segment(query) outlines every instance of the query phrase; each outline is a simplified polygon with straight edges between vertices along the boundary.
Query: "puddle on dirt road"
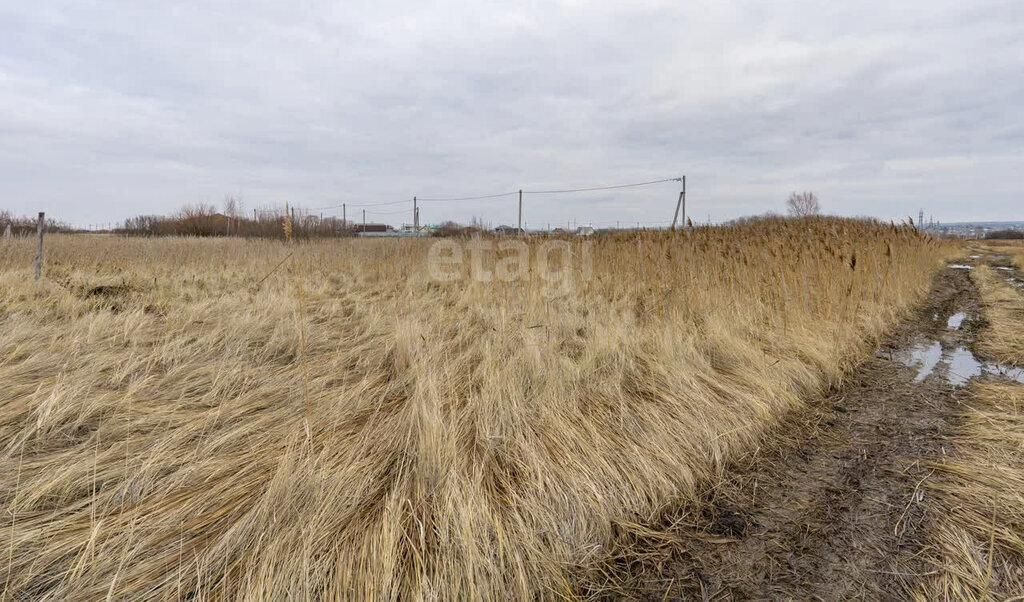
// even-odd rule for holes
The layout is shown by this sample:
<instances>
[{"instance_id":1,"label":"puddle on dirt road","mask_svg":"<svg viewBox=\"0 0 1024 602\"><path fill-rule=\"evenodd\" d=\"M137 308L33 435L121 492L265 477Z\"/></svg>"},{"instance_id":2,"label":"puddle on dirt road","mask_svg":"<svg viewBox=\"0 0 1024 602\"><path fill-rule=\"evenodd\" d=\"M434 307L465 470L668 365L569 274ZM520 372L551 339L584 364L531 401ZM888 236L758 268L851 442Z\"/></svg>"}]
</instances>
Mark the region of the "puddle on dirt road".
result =
<instances>
[{"instance_id":1,"label":"puddle on dirt road","mask_svg":"<svg viewBox=\"0 0 1024 602\"><path fill-rule=\"evenodd\" d=\"M951 264L947 266L951 269L957 269L974 270L973 266L962 264Z\"/></svg>"},{"instance_id":2,"label":"puddle on dirt road","mask_svg":"<svg viewBox=\"0 0 1024 602\"><path fill-rule=\"evenodd\" d=\"M907 351L905 350L900 352L897 357L900 362L910 367L918 367L919 371L915 378L915 382L919 382L923 380L934 371L942 356L942 348L940 342L935 342L929 345L919 345Z\"/></svg>"},{"instance_id":3,"label":"puddle on dirt road","mask_svg":"<svg viewBox=\"0 0 1024 602\"><path fill-rule=\"evenodd\" d=\"M962 323L966 317L966 313L962 312L959 312L949 317L947 321L947 328L951 330L955 330L959 329Z\"/></svg>"},{"instance_id":4,"label":"puddle on dirt road","mask_svg":"<svg viewBox=\"0 0 1024 602\"><path fill-rule=\"evenodd\" d=\"M900 352L893 357L908 367L917 367L918 373L914 380L919 383L932 374L940 364L947 366L946 381L955 386L964 386L971 378L985 375L991 375L1006 378L1024 383L1024 368L1007 366L992 362L982 362L966 347L957 347L952 353L943 350L941 342L922 343L914 348Z\"/></svg>"}]
</instances>

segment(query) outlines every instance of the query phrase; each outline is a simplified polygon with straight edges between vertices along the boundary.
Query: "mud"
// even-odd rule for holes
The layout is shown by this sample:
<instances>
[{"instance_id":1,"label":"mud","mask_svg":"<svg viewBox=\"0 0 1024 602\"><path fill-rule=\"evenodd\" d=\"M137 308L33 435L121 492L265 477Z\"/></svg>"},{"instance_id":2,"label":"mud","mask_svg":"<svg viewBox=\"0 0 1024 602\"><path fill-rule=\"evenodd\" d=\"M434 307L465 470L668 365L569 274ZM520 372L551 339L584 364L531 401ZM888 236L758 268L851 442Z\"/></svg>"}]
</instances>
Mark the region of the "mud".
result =
<instances>
[{"instance_id":1,"label":"mud","mask_svg":"<svg viewBox=\"0 0 1024 602\"><path fill-rule=\"evenodd\" d=\"M800 600L907 599L922 571L920 535L927 500L922 486L932 475L926 462L945 453L941 437L966 393L962 387L971 378L997 378L998 368L977 360L971 350L979 323L980 303L968 271L979 258L945 268L936 276L928 300L881 345L875 354L858 367L841 388L789 417L759 452L752 454L727 471L727 479L703 491L700 503L682 510L658 537L638 537L608 572L609 599Z\"/></svg>"}]
</instances>

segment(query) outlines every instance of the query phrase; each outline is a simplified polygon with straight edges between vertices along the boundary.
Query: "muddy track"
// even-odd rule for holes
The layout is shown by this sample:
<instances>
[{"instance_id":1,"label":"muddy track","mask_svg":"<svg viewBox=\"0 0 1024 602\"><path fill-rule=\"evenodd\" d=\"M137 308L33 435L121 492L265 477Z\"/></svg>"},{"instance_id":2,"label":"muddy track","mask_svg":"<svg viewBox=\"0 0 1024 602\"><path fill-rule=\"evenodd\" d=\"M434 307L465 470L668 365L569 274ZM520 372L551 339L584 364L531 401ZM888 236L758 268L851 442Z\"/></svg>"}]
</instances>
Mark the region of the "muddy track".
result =
<instances>
[{"instance_id":1,"label":"muddy track","mask_svg":"<svg viewBox=\"0 0 1024 602\"><path fill-rule=\"evenodd\" d=\"M927 502L921 485L930 475L925 462L944 453L940 436L965 394L960 386L970 375L957 376L954 354L969 354L978 326L979 300L967 269L946 268L936 276L928 300L881 345L876 354L858 367L840 389L790 418L781 429L783 443L745 458L730 472L728 480L703 493L701 506L692 508L670 530L676 540L671 546L642 540L633 559L623 560L616 568L619 597L638 599L770 600L907 599L914 579L921 571L919 535Z\"/></svg>"},{"instance_id":2,"label":"muddy track","mask_svg":"<svg viewBox=\"0 0 1024 602\"><path fill-rule=\"evenodd\" d=\"M978 248L975 255L971 255L969 259L971 263L980 262L985 263L995 270L1000 277L1010 285L1014 287L1024 294L1024 272L1017 268L1012 259L1007 255L996 251L992 249Z\"/></svg>"}]
</instances>

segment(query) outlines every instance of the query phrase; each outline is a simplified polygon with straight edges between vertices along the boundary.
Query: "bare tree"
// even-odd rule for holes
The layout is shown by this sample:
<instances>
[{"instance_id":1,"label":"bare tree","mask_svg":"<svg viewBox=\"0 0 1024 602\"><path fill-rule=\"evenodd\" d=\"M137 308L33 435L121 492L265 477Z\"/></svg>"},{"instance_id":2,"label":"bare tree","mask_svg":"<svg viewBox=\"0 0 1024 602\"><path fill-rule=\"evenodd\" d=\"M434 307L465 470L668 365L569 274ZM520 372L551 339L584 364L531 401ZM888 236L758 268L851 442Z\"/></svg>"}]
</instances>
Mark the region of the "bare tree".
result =
<instances>
[{"instance_id":1,"label":"bare tree","mask_svg":"<svg viewBox=\"0 0 1024 602\"><path fill-rule=\"evenodd\" d=\"M223 211L224 215L234 218L239 216L242 210L241 201L232 196L226 196L223 202Z\"/></svg>"},{"instance_id":2,"label":"bare tree","mask_svg":"<svg viewBox=\"0 0 1024 602\"><path fill-rule=\"evenodd\" d=\"M801 193L793 192L787 201L787 207L788 211L791 216L801 218L819 215L821 212L820 204L817 196L811 191Z\"/></svg>"}]
</instances>

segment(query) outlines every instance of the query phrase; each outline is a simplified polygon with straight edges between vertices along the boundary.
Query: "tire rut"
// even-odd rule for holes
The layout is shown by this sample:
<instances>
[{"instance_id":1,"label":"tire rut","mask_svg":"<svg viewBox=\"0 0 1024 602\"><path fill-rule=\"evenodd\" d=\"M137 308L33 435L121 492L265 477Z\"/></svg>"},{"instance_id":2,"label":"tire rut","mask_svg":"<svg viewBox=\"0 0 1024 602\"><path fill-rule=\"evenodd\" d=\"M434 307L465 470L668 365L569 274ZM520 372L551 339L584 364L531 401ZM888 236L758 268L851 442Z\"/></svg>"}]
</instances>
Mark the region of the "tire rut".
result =
<instances>
[{"instance_id":1,"label":"tire rut","mask_svg":"<svg viewBox=\"0 0 1024 602\"><path fill-rule=\"evenodd\" d=\"M937 273L928 300L894 331L874 354L851 374L843 386L807 409L794 413L780 429L782 443L749 456L727 471L728 479L703 492L700 507L690 506L670 529L676 543L669 546L640 541L634 549L634 559L616 566L621 586L616 597L639 599L774 600L907 599L913 579L926 568L918 559L921 548L918 536L927 503L921 486L931 475L925 462L944 453L941 436L964 393L947 379L949 366L938 363L929 375L907 360L911 350L930 346L946 350L971 347L979 322L980 301L967 270L946 268ZM967 316L953 329L948 319L961 312Z\"/></svg>"}]
</instances>

